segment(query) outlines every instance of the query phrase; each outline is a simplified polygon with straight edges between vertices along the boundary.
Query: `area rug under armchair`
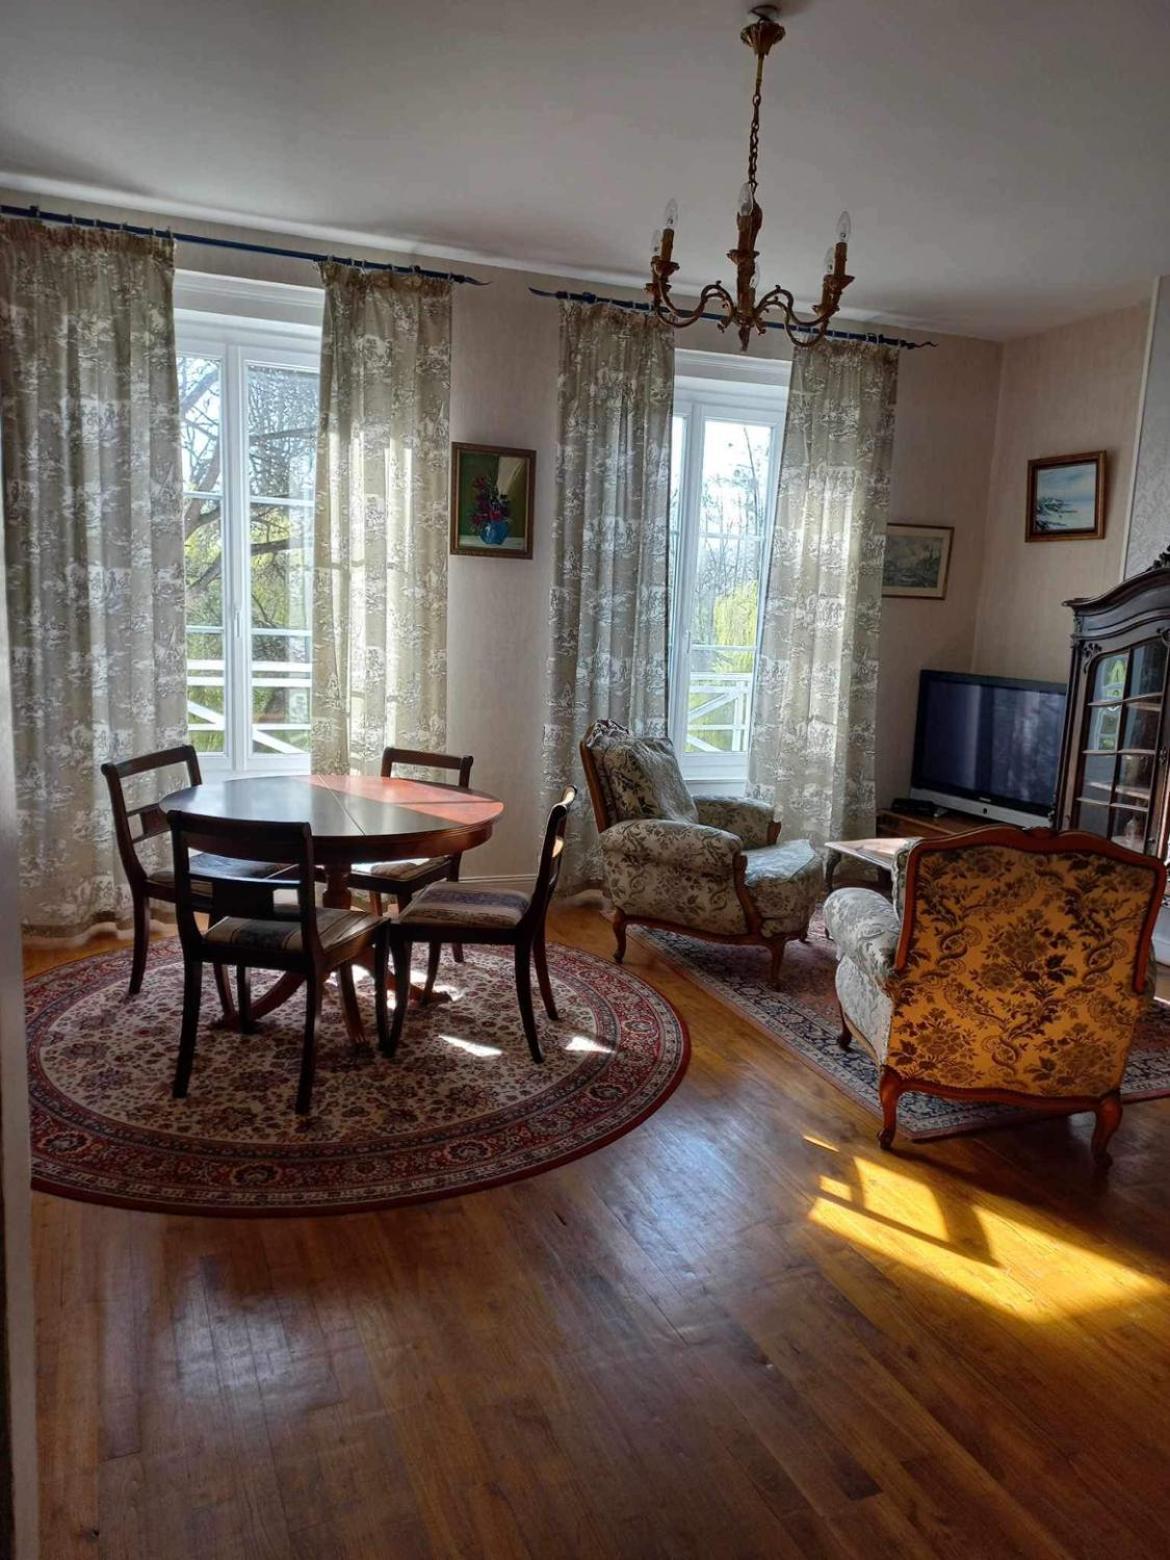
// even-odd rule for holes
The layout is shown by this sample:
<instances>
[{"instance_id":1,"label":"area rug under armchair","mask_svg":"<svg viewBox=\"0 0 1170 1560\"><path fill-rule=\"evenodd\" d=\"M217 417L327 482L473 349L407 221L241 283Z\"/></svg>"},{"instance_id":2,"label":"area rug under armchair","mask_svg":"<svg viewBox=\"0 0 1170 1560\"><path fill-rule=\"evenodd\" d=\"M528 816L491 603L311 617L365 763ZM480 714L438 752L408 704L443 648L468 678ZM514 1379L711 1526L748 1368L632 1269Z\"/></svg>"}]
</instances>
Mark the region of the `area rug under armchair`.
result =
<instances>
[{"instance_id":1,"label":"area rug under armchair","mask_svg":"<svg viewBox=\"0 0 1170 1560\"><path fill-rule=\"evenodd\" d=\"M790 943L779 990L768 987L768 958L759 949L713 944L652 928L634 927L632 934L698 984L744 1016L751 1023L819 1073L880 1121L876 1066L859 1045L845 1052L837 1044L840 1022L834 986L836 955L819 910L811 923L807 943ZM1026 1110L976 1102L956 1102L921 1094L905 1093L899 1105L899 1131L903 1136L922 1142L1002 1126L1014 1126L1041 1117ZM1131 1051L1122 1094L1125 1103L1170 1096L1170 1010L1158 1006L1143 1023Z\"/></svg>"}]
</instances>

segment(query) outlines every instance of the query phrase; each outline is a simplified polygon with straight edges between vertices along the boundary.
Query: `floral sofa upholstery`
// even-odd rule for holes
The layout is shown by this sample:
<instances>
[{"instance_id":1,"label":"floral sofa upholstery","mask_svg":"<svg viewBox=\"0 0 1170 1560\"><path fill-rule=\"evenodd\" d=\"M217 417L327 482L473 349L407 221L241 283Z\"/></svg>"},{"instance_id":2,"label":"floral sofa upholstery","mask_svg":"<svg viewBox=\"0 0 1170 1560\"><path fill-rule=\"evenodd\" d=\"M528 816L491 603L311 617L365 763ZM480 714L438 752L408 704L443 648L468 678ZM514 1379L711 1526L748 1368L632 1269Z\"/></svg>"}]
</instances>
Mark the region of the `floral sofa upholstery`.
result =
<instances>
[{"instance_id":1,"label":"floral sofa upholstery","mask_svg":"<svg viewBox=\"0 0 1170 1560\"><path fill-rule=\"evenodd\" d=\"M807 933L808 921L824 882L821 857L807 841L779 842L780 826L766 803L739 797L692 797L684 784L671 742L664 738L638 738L614 722L598 721L587 732L580 749L597 821L607 892L613 905L617 960L624 956L627 923L640 922L717 940L760 944L771 951L771 981L776 982L785 943Z\"/></svg>"},{"instance_id":2,"label":"floral sofa upholstery","mask_svg":"<svg viewBox=\"0 0 1170 1560\"><path fill-rule=\"evenodd\" d=\"M1047 1110L1094 1110L1094 1157L1107 1164L1107 1144L1121 1117L1120 1086L1135 1028L1148 1006L1147 969L1154 920L1164 892L1166 873L1161 863L1085 833L984 829L950 839L911 842L895 867L894 905L872 890L844 887L825 900L826 927L839 952L835 984L842 1014L842 1045L857 1037L879 1064L884 1124L878 1140L888 1148L894 1139L898 1097L908 1089L954 1097L980 1097Z\"/></svg>"}]
</instances>

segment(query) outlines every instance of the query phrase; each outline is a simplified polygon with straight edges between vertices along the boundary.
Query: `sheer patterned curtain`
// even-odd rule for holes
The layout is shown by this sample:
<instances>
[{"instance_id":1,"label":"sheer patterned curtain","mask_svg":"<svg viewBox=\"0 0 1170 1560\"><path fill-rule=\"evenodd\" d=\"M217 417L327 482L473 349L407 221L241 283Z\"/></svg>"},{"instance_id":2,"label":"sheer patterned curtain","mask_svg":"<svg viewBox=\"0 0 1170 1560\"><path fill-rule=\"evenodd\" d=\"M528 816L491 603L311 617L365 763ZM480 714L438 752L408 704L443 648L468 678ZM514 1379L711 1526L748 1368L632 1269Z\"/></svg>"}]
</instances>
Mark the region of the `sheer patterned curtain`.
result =
<instances>
[{"instance_id":1,"label":"sheer patterned curtain","mask_svg":"<svg viewBox=\"0 0 1170 1560\"><path fill-rule=\"evenodd\" d=\"M550 798L570 779L583 788L577 744L594 718L609 717L644 735L665 733L667 698L667 568L674 363L673 331L652 317L613 306L564 304L561 313L554 577L550 602L552 644L549 668L549 713L544 735L544 780ZM559 891L570 894L602 881L594 824L585 796L571 817Z\"/></svg>"},{"instance_id":2,"label":"sheer patterned curtain","mask_svg":"<svg viewBox=\"0 0 1170 1560\"><path fill-rule=\"evenodd\" d=\"M897 352L863 343L828 342L796 353L790 391L778 503L756 675L748 794L773 800L787 838L806 837L818 845L830 838L871 836L875 825L874 759L881 592L897 376Z\"/></svg>"},{"instance_id":3,"label":"sheer patterned curtain","mask_svg":"<svg viewBox=\"0 0 1170 1560\"><path fill-rule=\"evenodd\" d=\"M4 530L25 929L41 936L76 938L101 921L130 922L130 896L118 861L101 764L186 740L184 584L178 393L172 300L174 247L169 240L0 220L0 404L4 482Z\"/></svg>"},{"instance_id":4,"label":"sheer patterned curtain","mask_svg":"<svg viewBox=\"0 0 1170 1560\"><path fill-rule=\"evenodd\" d=\"M314 541L312 767L320 773L376 773L386 744L442 749L446 738L446 637L450 357L450 284L326 263L321 266L326 296L322 350Z\"/></svg>"}]
</instances>

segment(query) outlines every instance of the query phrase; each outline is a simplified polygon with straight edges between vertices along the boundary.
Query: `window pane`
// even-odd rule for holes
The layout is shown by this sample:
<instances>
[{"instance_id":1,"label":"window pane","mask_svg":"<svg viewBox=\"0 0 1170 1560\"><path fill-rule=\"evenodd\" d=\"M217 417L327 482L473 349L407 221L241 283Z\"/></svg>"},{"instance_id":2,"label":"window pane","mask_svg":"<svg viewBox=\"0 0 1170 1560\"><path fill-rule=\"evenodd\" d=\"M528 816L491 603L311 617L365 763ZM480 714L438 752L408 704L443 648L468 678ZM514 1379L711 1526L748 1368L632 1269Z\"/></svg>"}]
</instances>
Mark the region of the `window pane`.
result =
<instances>
[{"instance_id":1,"label":"window pane","mask_svg":"<svg viewBox=\"0 0 1170 1560\"><path fill-rule=\"evenodd\" d=\"M181 446L184 489L184 532L187 630L188 737L199 752L223 754L225 750L224 605L222 506L219 498L206 496L222 493L222 364L217 358L182 352L177 358L181 419Z\"/></svg>"},{"instance_id":2,"label":"window pane","mask_svg":"<svg viewBox=\"0 0 1170 1560\"><path fill-rule=\"evenodd\" d=\"M271 754L307 751L309 718L312 537L311 511L306 507L254 503L251 507L250 530L253 752Z\"/></svg>"},{"instance_id":3,"label":"window pane","mask_svg":"<svg viewBox=\"0 0 1170 1560\"><path fill-rule=\"evenodd\" d=\"M225 722L224 631L221 508L220 501L188 497L185 503L185 561L187 624L188 731L191 742L202 753L223 753L225 749Z\"/></svg>"},{"instance_id":4,"label":"window pane","mask_svg":"<svg viewBox=\"0 0 1170 1560\"><path fill-rule=\"evenodd\" d=\"M686 454L686 419L674 414L672 421L671 465L670 480L668 560L668 628L669 632L668 657L674 640L676 587L679 574L681 493Z\"/></svg>"},{"instance_id":5,"label":"window pane","mask_svg":"<svg viewBox=\"0 0 1170 1560\"><path fill-rule=\"evenodd\" d=\"M686 749L690 753L747 752L761 574L773 437L770 426L707 418L704 427L701 493L691 631Z\"/></svg>"},{"instance_id":6,"label":"window pane","mask_svg":"<svg viewBox=\"0 0 1170 1560\"><path fill-rule=\"evenodd\" d=\"M249 490L251 496L311 500L313 495L318 395L318 377L313 371L250 365L248 371Z\"/></svg>"},{"instance_id":7,"label":"window pane","mask_svg":"<svg viewBox=\"0 0 1170 1560\"><path fill-rule=\"evenodd\" d=\"M189 354L179 354L178 361L183 482L185 490L212 493L222 491L221 446L221 364L215 359Z\"/></svg>"}]
</instances>

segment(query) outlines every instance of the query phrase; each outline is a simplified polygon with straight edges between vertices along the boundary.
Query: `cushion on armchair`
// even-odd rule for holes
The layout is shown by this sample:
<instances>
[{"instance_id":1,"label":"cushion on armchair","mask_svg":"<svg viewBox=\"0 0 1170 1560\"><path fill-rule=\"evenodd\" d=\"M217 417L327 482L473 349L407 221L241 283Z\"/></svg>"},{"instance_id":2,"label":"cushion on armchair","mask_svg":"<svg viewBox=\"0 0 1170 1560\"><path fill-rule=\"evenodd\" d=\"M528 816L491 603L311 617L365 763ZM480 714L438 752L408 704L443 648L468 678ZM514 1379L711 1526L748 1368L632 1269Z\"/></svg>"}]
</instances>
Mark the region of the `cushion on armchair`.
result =
<instances>
[{"instance_id":1,"label":"cushion on armchair","mask_svg":"<svg viewBox=\"0 0 1170 1560\"><path fill-rule=\"evenodd\" d=\"M774 819L771 805L765 802L740 796L700 796L695 799L698 821L737 835L746 849L767 846Z\"/></svg>"},{"instance_id":2,"label":"cushion on armchair","mask_svg":"<svg viewBox=\"0 0 1170 1560\"><path fill-rule=\"evenodd\" d=\"M615 820L657 819L698 823L699 813L682 777L673 745L668 738L630 738L612 741L597 753L599 765L604 771Z\"/></svg>"},{"instance_id":3,"label":"cushion on armchair","mask_svg":"<svg viewBox=\"0 0 1170 1560\"><path fill-rule=\"evenodd\" d=\"M839 957L850 959L871 978L884 986L891 976L901 932L901 916L886 898L872 889L860 888L842 888L829 895L823 908L827 933L836 945Z\"/></svg>"},{"instance_id":4,"label":"cushion on armchair","mask_svg":"<svg viewBox=\"0 0 1170 1560\"><path fill-rule=\"evenodd\" d=\"M599 835L607 888L611 901L628 915L656 920L723 935L738 935L746 931L746 920L735 886L735 862L741 851L737 836L697 824L654 818L617 823Z\"/></svg>"}]
</instances>

